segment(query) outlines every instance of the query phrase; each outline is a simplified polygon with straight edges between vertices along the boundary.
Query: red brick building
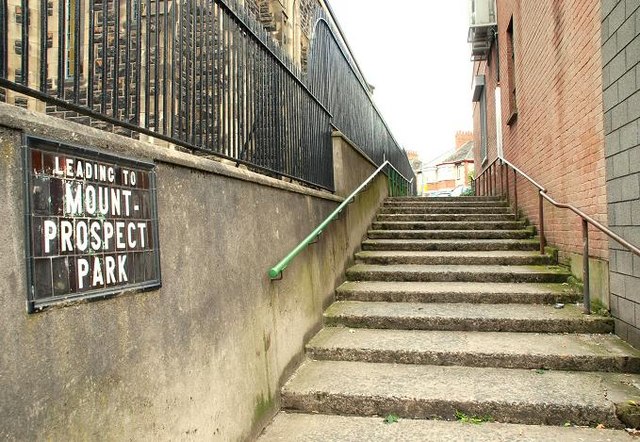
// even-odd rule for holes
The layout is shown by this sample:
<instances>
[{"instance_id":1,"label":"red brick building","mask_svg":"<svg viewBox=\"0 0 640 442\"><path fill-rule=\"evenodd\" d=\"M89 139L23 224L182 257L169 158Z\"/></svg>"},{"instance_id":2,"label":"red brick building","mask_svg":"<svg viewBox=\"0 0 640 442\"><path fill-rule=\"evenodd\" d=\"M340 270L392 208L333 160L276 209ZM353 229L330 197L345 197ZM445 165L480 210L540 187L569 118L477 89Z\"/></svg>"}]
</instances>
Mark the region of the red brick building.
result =
<instances>
[{"instance_id":1,"label":"red brick building","mask_svg":"<svg viewBox=\"0 0 640 442\"><path fill-rule=\"evenodd\" d=\"M558 201L573 204L602 223L607 224L607 201L605 171L601 42L601 1L569 0L565 1L547 0L528 2L513 0L498 0L494 12L495 25L484 28L486 49L474 50L474 135L476 171L478 175L500 154L546 188L549 195ZM582 236L580 219L568 210L556 209L545 202L545 231L548 243L559 248L562 260L571 264L575 274L581 275ZM600 275L591 282L596 295L608 303L608 242L605 236L592 230L590 235L594 274ZM521 180L518 188L520 208L531 222L538 224L538 198L534 188Z\"/></svg>"}]
</instances>

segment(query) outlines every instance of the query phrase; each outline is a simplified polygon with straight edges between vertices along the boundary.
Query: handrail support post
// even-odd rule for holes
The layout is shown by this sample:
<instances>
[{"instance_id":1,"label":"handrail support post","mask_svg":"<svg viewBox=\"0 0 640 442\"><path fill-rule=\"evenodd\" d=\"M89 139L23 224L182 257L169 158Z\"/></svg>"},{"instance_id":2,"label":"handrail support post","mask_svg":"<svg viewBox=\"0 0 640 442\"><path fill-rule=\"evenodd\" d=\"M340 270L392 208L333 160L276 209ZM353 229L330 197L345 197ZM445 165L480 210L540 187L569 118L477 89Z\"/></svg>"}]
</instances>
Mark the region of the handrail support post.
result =
<instances>
[{"instance_id":1,"label":"handrail support post","mask_svg":"<svg viewBox=\"0 0 640 442\"><path fill-rule=\"evenodd\" d=\"M585 314L591 314L590 301L590 290L589 257L589 241L588 224L587 220L583 218L582 221L583 247L583 308Z\"/></svg>"},{"instance_id":2,"label":"handrail support post","mask_svg":"<svg viewBox=\"0 0 640 442\"><path fill-rule=\"evenodd\" d=\"M546 243L544 225L544 209L542 191L539 191L539 225L540 247L540 254L544 255Z\"/></svg>"}]
</instances>

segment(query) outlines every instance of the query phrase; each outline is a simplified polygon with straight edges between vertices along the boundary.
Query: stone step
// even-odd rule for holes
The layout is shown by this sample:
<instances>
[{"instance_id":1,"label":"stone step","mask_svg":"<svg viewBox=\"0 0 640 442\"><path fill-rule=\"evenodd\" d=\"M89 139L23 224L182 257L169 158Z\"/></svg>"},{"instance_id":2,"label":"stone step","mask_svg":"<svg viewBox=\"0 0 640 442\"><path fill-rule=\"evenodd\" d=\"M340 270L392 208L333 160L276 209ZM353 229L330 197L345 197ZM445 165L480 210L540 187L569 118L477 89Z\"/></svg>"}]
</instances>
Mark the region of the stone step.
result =
<instances>
[{"instance_id":1,"label":"stone step","mask_svg":"<svg viewBox=\"0 0 640 442\"><path fill-rule=\"evenodd\" d=\"M307 346L307 355L314 360L335 360L380 363L391 363L514 368L639 373L640 369L640 352L614 335L592 334L550 334L494 332L433 331L363 329L352 329L341 327L327 327L318 333Z\"/></svg>"},{"instance_id":2,"label":"stone step","mask_svg":"<svg viewBox=\"0 0 640 442\"><path fill-rule=\"evenodd\" d=\"M549 265L554 264L552 257L535 251L465 251L461 252L455 251L364 251L356 254L356 262L365 264L388 265L412 264L419 265Z\"/></svg>"},{"instance_id":3,"label":"stone step","mask_svg":"<svg viewBox=\"0 0 640 442\"><path fill-rule=\"evenodd\" d=\"M485 239L435 240L369 239L362 242L362 249L369 251L388 251L392 250L403 251L480 251L511 250L530 251L539 249L539 240L531 238L522 240L504 239L489 240Z\"/></svg>"},{"instance_id":4,"label":"stone step","mask_svg":"<svg viewBox=\"0 0 640 442\"><path fill-rule=\"evenodd\" d=\"M634 442L634 438L622 430L569 427L494 423L485 423L474 425L467 422L452 422L437 420L400 419L392 424L385 423L384 417L338 416L334 415L293 413L281 412L276 417L273 422L258 439L259 442L283 442L287 441L326 442L398 441L409 442L473 441L478 442L505 442L518 441L539 442L559 441L566 442Z\"/></svg>"},{"instance_id":5,"label":"stone step","mask_svg":"<svg viewBox=\"0 0 640 442\"><path fill-rule=\"evenodd\" d=\"M459 207L463 208L478 207L510 207L505 201L474 201L458 203L460 202L432 201L425 202L409 201L385 201L383 205L385 207L405 207L409 208L418 207L428 208L433 207L433 208L440 207Z\"/></svg>"},{"instance_id":6,"label":"stone step","mask_svg":"<svg viewBox=\"0 0 640 442\"><path fill-rule=\"evenodd\" d=\"M419 202L458 202L462 203L466 202L489 201L505 201L504 197L496 196L470 196L466 197L389 197L384 201L396 201Z\"/></svg>"},{"instance_id":7,"label":"stone step","mask_svg":"<svg viewBox=\"0 0 640 442\"><path fill-rule=\"evenodd\" d=\"M463 282L411 282L349 281L342 284L336 291L336 299L349 301L394 302L433 303L528 304L541 304L572 303L581 299L582 295L576 293L569 287L561 284L491 283Z\"/></svg>"},{"instance_id":8,"label":"stone step","mask_svg":"<svg viewBox=\"0 0 640 442\"><path fill-rule=\"evenodd\" d=\"M410 330L475 331L498 331L540 333L612 333L614 324L612 318L593 315L583 315L579 307L570 304L559 310L549 305L504 304L498 305L462 303L402 303L339 301L333 304L325 311L324 316L326 325L347 327Z\"/></svg>"},{"instance_id":9,"label":"stone step","mask_svg":"<svg viewBox=\"0 0 640 442\"><path fill-rule=\"evenodd\" d=\"M533 231L529 229L525 230L369 230L367 236L371 239L525 239L533 237Z\"/></svg>"},{"instance_id":10,"label":"stone step","mask_svg":"<svg viewBox=\"0 0 640 442\"><path fill-rule=\"evenodd\" d=\"M594 426L600 424L615 428L625 427L616 416L616 404L625 404L629 401L640 401L640 392L635 385L640 385L640 376L627 374L553 371L542 372L534 370L395 364L376 364L360 362L328 361L306 361L282 388L282 405L287 409L311 413L371 416L387 416L391 414L404 418L454 419L458 416L476 416L501 422L537 425L541 424L561 426L568 422L578 425Z\"/></svg>"},{"instance_id":11,"label":"stone step","mask_svg":"<svg viewBox=\"0 0 640 442\"><path fill-rule=\"evenodd\" d=\"M564 283L571 274L562 268L555 266L515 266L481 265L381 265L357 264L348 269L346 273L347 279L351 281L395 281L450 282L454 281L461 282L507 282Z\"/></svg>"},{"instance_id":12,"label":"stone step","mask_svg":"<svg viewBox=\"0 0 640 442\"><path fill-rule=\"evenodd\" d=\"M388 207L380 207L379 214L513 214L511 207L459 207L457 206L451 207Z\"/></svg>"},{"instance_id":13,"label":"stone step","mask_svg":"<svg viewBox=\"0 0 640 442\"><path fill-rule=\"evenodd\" d=\"M514 214L380 214L376 218L377 222L384 222L389 221L394 222L434 222L438 221L451 222L463 221L467 222L480 221L486 221L490 222L501 221L514 221Z\"/></svg>"},{"instance_id":14,"label":"stone step","mask_svg":"<svg viewBox=\"0 0 640 442\"><path fill-rule=\"evenodd\" d=\"M472 221L465 221L396 221L375 221L372 225L372 230L424 230L428 231L433 230L451 230L455 231L466 230L497 230L501 229L508 230L525 230L525 223L521 221Z\"/></svg>"}]
</instances>

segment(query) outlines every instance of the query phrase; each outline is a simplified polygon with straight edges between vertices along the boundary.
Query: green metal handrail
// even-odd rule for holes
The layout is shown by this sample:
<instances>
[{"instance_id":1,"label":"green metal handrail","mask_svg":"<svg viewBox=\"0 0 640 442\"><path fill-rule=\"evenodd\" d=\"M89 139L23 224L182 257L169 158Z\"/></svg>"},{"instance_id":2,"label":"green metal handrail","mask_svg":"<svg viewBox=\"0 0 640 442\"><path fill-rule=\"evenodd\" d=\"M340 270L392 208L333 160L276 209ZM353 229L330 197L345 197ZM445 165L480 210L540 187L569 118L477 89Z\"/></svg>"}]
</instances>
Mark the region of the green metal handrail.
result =
<instances>
[{"instance_id":1,"label":"green metal handrail","mask_svg":"<svg viewBox=\"0 0 640 442\"><path fill-rule=\"evenodd\" d=\"M356 196L381 172L388 166L391 168L388 175L389 192L390 196L406 195L408 192L413 181L413 177L410 181L399 172L389 161L386 161L353 192L317 227L284 258L277 264L269 270L268 275L271 280L278 279L282 273L289 265L298 254L315 241L325 229L343 210L347 205L354 201Z\"/></svg>"}]
</instances>

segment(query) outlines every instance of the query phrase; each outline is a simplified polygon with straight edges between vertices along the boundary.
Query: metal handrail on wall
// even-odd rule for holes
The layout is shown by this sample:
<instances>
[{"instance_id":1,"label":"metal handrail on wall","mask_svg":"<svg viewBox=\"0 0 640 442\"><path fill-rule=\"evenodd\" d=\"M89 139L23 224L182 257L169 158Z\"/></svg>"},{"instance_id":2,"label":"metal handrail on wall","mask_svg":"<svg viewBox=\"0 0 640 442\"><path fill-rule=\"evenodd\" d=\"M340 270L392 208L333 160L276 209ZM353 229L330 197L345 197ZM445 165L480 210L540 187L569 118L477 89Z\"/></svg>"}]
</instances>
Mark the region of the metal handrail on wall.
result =
<instances>
[{"instance_id":1,"label":"metal handrail on wall","mask_svg":"<svg viewBox=\"0 0 640 442\"><path fill-rule=\"evenodd\" d=\"M589 261L589 223L593 226L631 252L640 257L640 248L628 242L605 226L572 205L558 202L549 196L546 189L517 167L502 157L498 157L493 161L473 180L476 195L498 195L498 173L499 175L499 188L501 196L506 196L508 203L511 204L511 198L509 176L510 168L513 172L514 186L514 201L515 219L518 220L518 204L517 181L518 175L522 176L538 190L538 213L539 225L540 253L544 255L546 243L544 221L544 199L557 208L567 209L575 213L581 218L583 243L583 301L585 314L590 314Z\"/></svg>"},{"instance_id":2,"label":"metal handrail on wall","mask_svg":"<svg viewBox=\"0 0 640 442\"><path fill-rule=\"evenodd\" d=\"M356 196L363 190L388 166L390 169L387 176L388 177L389 193L390 196L406 196L412 187L413 179L409 180L405 177L387 160L361 184L319 225L285 257L277 264L269 270L268 275L271 280L275 280L280 279L284 270L288 267L295 257L310 245L316 242L318 238L330 223L337 218L340 213L344 210L346 206L353 202Z\"/></svg>"}]
</instances>

